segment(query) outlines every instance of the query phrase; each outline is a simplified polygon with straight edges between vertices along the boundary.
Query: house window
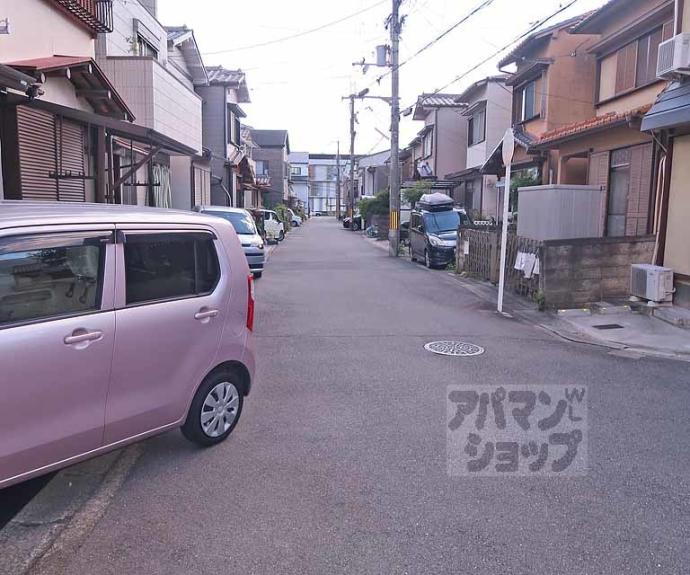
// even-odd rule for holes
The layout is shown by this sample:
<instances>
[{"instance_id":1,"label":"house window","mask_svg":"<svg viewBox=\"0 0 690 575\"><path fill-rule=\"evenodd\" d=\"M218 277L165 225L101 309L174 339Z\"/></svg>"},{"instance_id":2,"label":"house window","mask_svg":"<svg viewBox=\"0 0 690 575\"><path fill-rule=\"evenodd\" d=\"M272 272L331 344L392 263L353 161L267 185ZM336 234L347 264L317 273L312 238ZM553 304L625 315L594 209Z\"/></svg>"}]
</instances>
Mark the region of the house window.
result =
<instances>
[{"instance_id":1,"label":"house window","mask_svg":"<svg viewBox=\"0 0 690 575\"><path fill-rule=\"evenodd\" d=\"M673 31L672 21L666 23L618 50L616 54L616 69L615 96L638 87L644 86L657 81L656 71L658 52L660 43L672 37Z\"/></svg>"},{"instance_id":2,"label":"house window","mask_svg":"<svg viewBox=\"0 0 690 575\"><path fill-rule=\"evenodd\" d=\"M269 175L269 168L268 161L262 160L256 160L255 165L256 163L256 174L259 175L264 176Z\"/></svg>"},{"instance_id":3,"label":"house window","mask_svg":"<svg viewBox=\"0 0 690 575\"><path fill-rule=\"evenodd\" d=\"M136 42L136 47L137 55L140 56L158 58L158 50L154 46L154 45L147 40L141 35L137 33Z\"/></svg>"},{"instance_id":4,"label":"house window","mask_svg":"<svg viewBox=\"0 0 690 575\"><path fill-rule=\"evenodd\" d=\"M424 157L430 157L433 151L433 129L425 135L423 143L423 153Z\"/></svg>"},{"instance_id":5,"label":"house window","mask_svg":"<svg viewBox=\"0 0 690 575\"><path fill-rule=\"evenodd\" d=\"M514 103L514 123L524 122L539 116L540 110L537 101L537 78L526 84L515 92Z\"/></svg>"},{"instance_id":6,"label":"house window","mask_svg":"<svg viewBox=\"0 0 690 575\"><path fill-rule=\"evenodd\" d=\"M291 169L291 174L294 176L300 176L301 174L301 167L299 166L292 166Z\"/></svg>"},{"instance_id":7,"label":"house window","mask_svg":"<svg viewBox=\"0 0 690 575\"><path fill-rule=\"evenodd\" d=\"M468 145L471 146L478 144L485 140L486 110L477 111L469 120L468 129Z\"/></svg>"}]
</instances>

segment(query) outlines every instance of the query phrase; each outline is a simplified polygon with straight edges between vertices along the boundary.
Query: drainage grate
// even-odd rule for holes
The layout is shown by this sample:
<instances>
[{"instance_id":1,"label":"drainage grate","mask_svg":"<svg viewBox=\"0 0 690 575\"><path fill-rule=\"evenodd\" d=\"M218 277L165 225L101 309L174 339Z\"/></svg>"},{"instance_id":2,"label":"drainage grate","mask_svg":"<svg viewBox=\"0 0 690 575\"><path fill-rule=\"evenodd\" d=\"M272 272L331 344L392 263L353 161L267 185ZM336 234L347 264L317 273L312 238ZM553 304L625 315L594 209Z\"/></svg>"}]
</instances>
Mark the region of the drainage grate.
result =
<instances>
[{"instance_id":1,"label":"drainage grate","mask_svg":"<svg viewBox=\"0 0 690 575\"><path fill-rule=\"evenodd\" d=\"M450 356L458 356L462 357L475 356L483 354L485 350L481 347L474 344L455 341L438 341L427 343L424 347L426 350L436 354Z\"/></svg>"},{"instance_id":2,"label":"drainage grate","mask_svg":"<svg viewBox=\"0 0 690 575\"><path fill-rule=\"evenodd\" d=\"M619 324L600 324L598 325L594 325L593 327L600 330L606 330L623 329L624 326L623 326Z\"/></svg>"}]
</instances>

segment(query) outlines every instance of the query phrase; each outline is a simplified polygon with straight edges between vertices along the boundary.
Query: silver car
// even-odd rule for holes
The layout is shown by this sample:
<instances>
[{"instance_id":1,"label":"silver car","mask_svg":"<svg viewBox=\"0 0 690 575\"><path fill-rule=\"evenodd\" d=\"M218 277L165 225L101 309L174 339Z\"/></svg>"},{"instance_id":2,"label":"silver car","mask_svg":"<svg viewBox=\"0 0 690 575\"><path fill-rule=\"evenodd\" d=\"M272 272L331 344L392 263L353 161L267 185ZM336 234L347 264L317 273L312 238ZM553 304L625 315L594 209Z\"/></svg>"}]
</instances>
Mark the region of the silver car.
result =
<instances>
[{"instance_id":1,"label":"silver car","mask_svg":"<svg viewBox=\"0 0 690 575\"><path fill-rule=\"evenodd\" d=\"M223 218L231 223L235 230L239 238L247 259L249 266L254 278L261 278L264 269L265 259L265 245L264 240L257 230L256 224L251 214L246 209L218 206L196 206L195 211L205 214Z\"/></svg>"}]
</instances>

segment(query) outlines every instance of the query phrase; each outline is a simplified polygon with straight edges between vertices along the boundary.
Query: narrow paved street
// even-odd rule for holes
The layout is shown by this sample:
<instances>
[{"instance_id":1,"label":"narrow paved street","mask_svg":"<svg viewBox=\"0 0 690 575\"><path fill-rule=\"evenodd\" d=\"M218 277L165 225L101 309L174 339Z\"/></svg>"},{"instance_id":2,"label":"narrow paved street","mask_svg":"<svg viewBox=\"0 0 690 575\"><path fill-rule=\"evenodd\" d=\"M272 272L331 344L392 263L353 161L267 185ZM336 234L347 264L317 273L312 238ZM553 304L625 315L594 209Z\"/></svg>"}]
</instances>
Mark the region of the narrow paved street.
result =
<instances>
[{"instance_id":1,"label":"narrow paved street","mask_svg":"<svg viewBox=\"0 0 690 575\"><path fill-rule=\"evenodd\" d=\"M356 234L345 231L331 218L315 218L294 233L272 255L265 275L258 283L258 376L235 436L218 448L199 451L175 432L146 442L142 457L102 518L64 572L97 574L278 573L480 573L485 574L682 573L690 562L690 377L687 363L616 357L599 348L565 342L532 326L496 316L490 304L480 301L444 272L432 272L404 261L395 261ZM446 386L453 383L549 383L589 385L589 474L578 478L451 478L446 471ZM460 339L486 347L486 354L471 358L440 357L423 350L424 343L439 339Z\"/></svg>"}]
</instances>

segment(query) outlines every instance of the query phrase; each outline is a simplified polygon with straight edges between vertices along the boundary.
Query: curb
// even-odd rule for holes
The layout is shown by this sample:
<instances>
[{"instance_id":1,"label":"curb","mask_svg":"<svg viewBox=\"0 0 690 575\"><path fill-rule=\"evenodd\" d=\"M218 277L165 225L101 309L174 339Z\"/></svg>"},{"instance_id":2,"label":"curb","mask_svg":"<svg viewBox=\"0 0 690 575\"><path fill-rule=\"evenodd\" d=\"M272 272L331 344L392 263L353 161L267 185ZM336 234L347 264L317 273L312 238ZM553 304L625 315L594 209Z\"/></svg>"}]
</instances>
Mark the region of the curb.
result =
<instances>
[{"instance_id":1,"label":"curb","mask_svg":"<svg viewBox=\"0 0 690 575\"><path fill-rule=\"evenodd\" d=\"M62 470L0 531L0 575L23 575L31 570L33 574L59 572L84 538L93 528L106 511L109 504L123 483L142 452L141 444L137 444Z\"/></svg>"}]
</instances>

